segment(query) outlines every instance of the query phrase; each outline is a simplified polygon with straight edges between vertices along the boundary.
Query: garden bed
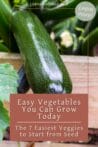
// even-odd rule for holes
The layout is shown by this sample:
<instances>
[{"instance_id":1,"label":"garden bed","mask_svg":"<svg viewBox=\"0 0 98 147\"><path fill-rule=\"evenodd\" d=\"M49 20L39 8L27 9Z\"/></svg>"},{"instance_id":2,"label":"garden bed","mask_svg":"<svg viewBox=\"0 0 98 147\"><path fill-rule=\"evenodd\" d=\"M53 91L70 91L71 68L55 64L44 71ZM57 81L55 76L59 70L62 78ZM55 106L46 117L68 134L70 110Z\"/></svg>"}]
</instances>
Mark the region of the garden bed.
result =
<instances>
[{"instance_id":1,"label":"garden bed","mask_svg":"<svg viewBox=\"0 0 98 147\"><path fill-rule=\"evenodd\" d=\"M88 122L89 133L90 137L93 137L95 134L95 144L98 144L98 140L96 139L98 136L98 116L97 118L98 112L98 57L90 57L72 56L62 56L62 58L67 67L72 79L73 85L73 93L89 93L89 124ZM0 63L10 63L18 70L22 63L20 55L16 54L0 53ZM35 143L34 147L44 147L48 146L55 147L90 147L90 144L89 145L85 145L67 144L47 144L49 143L43 144ZM3 141L5 142L0 143L0 147L7 147L11 146L18 147L18 144L15 142L9 142ZM27 147L28 145L28 143L21 143L21 147ZM5 106L9 111L9 103L5 102ZM31 93L31 90L28 92ZM91 147L93 147L93 145L91 145ZM93 143L94 145L94 142ZM30 147L30 144L29 145Z\"/></svg>"}]
</instances>

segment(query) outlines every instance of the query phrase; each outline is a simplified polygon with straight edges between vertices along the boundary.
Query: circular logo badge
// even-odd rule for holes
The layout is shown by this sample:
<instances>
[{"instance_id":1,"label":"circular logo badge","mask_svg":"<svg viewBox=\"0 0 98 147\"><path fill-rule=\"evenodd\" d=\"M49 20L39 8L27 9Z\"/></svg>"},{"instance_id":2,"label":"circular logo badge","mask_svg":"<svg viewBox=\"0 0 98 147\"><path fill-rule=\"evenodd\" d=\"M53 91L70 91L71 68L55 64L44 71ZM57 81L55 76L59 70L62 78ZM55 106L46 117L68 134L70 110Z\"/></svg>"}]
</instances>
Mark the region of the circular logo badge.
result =
<instances>
[{"instance_id":1,"label":"circular logo badge","mask_svg":"<svg viewBox=\"0 0 98 147\"><path fill-rule=\"evenodd\" d=\"M79 3L76 8L75 11L76 16L79 20L84 21L90 21L94 18L96 14L96 10L95 6L91 3L87 1L86 1Z\"/></svg>"}]
</instances>

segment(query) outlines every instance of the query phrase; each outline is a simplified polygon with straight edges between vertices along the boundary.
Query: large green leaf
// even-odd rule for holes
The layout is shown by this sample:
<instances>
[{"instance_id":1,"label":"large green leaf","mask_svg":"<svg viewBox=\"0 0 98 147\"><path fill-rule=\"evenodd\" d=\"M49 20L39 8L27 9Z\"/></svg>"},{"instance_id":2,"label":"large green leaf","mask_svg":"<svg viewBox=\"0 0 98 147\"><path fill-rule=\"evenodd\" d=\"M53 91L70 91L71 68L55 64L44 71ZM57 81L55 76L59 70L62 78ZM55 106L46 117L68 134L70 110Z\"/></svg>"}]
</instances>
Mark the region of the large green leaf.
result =
<instances>
[{"instance_id":1,"label":"large green leaf","mask_svg":"<svg viewBox=\"0 0 98 147\"><path fill-rule=\"evenodd\" d=\"M12 65L8 64L0 64L0 99L3 103L4 100L9 101L10 95L10 94L17 93L18 81L17 83L18 79L18 76L16 71L13 67Z\"/></svg>"},{"instance_id":2,"label":"large green leaf","mask_svg":"<svg viewBox=\"0 0 98 147\"><path fill-rule=\"evenodd\" d=\"M3 104L0 100L0 142L2 140L6 129L9 125L9 119L8 112L3 106Z\"/></svg>"}]
</instances>

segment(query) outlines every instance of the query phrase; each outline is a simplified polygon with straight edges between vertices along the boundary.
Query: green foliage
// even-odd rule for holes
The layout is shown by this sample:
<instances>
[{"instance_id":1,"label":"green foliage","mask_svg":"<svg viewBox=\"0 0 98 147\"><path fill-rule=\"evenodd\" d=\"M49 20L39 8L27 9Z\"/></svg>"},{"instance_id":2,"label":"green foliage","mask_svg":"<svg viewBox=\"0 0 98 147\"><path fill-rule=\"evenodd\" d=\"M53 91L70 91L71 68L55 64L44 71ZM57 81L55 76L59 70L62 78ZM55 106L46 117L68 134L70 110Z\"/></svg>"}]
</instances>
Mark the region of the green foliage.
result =
<instances>
[{"instance_id":1,"label":"green foliage","mask_svg":"<svg viewBox=\"0 0 98 147\"><path fill-rule=\"evenodd\" d=\"M0 52L9 52L9 50L4 44L0 42Z\"/></svg>"},{"instance_id":2,"label":"green foliage","mask_svg":"<svg viewBox=\"0 0 98 147\"><path fill-rule=\"evenodd\" d=\"M9 101L10 95L10 94L17 93L17 89L18 83L17 84L18 76L16 70L14 69L12 65L8 64L0 64L0 142L3 139L4 135L4 134L6 130L9 125L9 118L8 111L4 108L3 103L5 101Z\"/></svg>"},{"instance_id":3,"label":"green foliage","mask_svg":"<svg viewBox=\"0 0 98 147\"><path fill-rule=\"evenodd\" d=\"M12 65L8 64L0 64L0 101L2 101L3 103L4 100L9 101L10 95L12 93L17 93L18 82L17 84L18 77L17 73L14 69Z\"/></svg>"},{"instance_id":4,"label":"green foliage","mask_svg":"<svg viewBox=\"0 0 98 147\"><path fill-rule=\"evenodd\" d=\"M0 142L2 140L4 135L5 131L9 125L9 117L8 112L4 107L2 102L0 100Z\"/></svg>"}]
</instances>

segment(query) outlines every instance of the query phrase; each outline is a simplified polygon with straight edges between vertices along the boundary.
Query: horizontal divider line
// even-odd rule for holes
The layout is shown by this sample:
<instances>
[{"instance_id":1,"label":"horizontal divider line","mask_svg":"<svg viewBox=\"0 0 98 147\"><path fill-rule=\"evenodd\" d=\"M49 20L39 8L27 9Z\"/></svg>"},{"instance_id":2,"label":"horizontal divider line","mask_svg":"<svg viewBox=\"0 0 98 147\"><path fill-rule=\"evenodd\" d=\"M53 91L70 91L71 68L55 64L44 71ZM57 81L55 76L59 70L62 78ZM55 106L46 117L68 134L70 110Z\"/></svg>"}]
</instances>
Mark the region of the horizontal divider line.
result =
<instances>
[{"instance_id":1,"label":"horizontal divider line","mask_svg":"<svg viewBox=\"0 0 98 147\"><path fill-rule=\"evenodd\" d=\"M55 123L53 124L58 123L83 123L81 122L34 122L36 121L32 122L27 122L19 121L15 123Z\"/></svg>"}]
</instances>

